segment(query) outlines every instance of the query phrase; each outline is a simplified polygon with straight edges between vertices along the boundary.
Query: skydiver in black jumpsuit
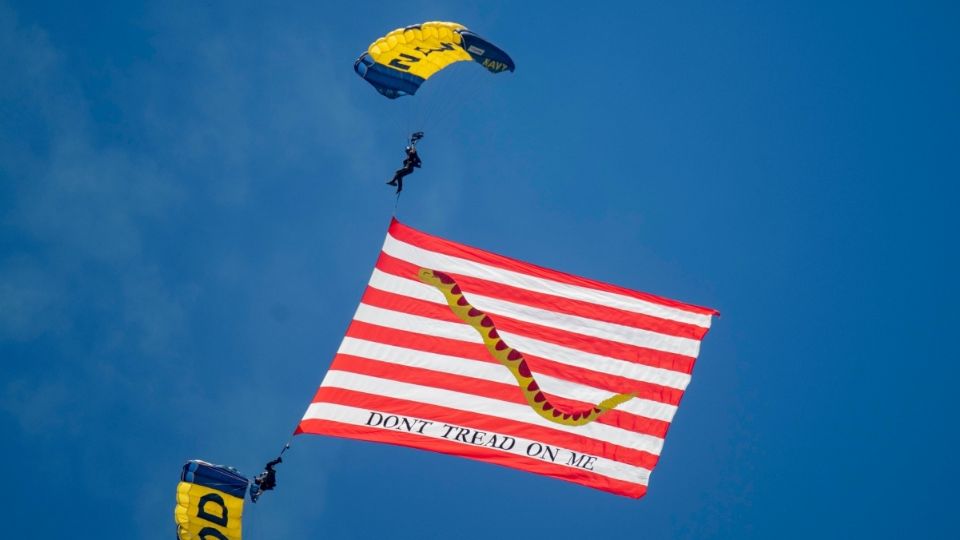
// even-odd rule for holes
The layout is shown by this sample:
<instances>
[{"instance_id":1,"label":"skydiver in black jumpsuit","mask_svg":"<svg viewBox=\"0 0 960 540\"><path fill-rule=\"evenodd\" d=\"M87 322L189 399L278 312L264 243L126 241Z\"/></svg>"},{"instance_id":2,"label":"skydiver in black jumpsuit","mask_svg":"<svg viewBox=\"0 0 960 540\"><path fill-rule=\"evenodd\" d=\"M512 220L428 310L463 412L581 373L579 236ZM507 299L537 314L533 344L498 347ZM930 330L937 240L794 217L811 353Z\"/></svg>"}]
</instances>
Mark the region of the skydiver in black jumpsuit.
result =
<instances>
[{"instance_id":1,"label":"skydiver in black jumpsuit","mask_svg":"<svg viewBox=\"0 0 960 540\"><path fill-rule=\"evenodd\" d=\"M258 499L263 492L269 490L273 490L277 485L276 476L277 471L273 468L282 462L282 457L278 456L277 458L267 463L264 471L254 477L254 484L250 490L250 495L252 502L256 503Z\"/></svg>"},{"instance_id":2,"label":"skydiver in black jumpsuit","mask_svg":"<svg viewBox=\"0 0 960 540\"><path fill-rule=\"evenodd\" d=\"M416 150L416 144L423 136L423 132L414 132L410 138L410 144L405 148L406 156L403 162L403 167L397 170L393 178L386 184L397 186L396 194L398 194L402 191L403 185L403 178L413 172L415 168L421 168L422 162Z\"/></svg>"}]
</instances>

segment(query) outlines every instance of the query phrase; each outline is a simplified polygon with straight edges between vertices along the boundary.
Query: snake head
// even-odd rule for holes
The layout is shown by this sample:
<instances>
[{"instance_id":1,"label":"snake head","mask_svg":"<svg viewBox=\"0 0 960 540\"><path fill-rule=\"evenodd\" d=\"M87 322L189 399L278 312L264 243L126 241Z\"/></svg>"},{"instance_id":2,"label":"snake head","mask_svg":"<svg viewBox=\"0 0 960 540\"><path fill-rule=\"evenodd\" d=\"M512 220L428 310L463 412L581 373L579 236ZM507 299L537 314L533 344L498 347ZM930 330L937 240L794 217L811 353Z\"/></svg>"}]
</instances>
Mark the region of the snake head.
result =
<instances>
[{"instance_id":1,"label":"snake head","mask_svg":"<svg viewBox=\"0 0 960 540\"><path fill-rule=\"evenodd\" d=\"M425 268L420 268L418 272L418 277L421 281L429 284L437 279L433 271Z\"/></svg>"},{"instance_id":2,"label":"snake head","mask_svg":"<svg viewBox=\"0 0 960 540\"><path fill-rule=\"evenodd\" d=\"M418 272L418 276L421 281L436 286L439 284L448 285L455 285L455 282L453 278L445 273L434 270L430 270L422 267Z\"/></svg>"}]
</instances>

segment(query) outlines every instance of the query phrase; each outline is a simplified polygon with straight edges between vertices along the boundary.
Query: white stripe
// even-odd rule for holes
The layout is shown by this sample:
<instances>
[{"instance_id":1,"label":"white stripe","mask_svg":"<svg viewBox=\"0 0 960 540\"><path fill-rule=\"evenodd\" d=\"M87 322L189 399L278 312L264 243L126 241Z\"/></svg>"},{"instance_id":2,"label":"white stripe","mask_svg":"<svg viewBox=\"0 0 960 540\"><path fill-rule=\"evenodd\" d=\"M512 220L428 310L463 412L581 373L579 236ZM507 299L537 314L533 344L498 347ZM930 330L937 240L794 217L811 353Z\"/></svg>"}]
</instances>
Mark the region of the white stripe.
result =
<instances>
[{"instance_id":1,"label":"white stripe","mask_svg":"<svg viewBox=\"0 0 960 540\"><path fill-rule=\"evenodd\" d=\"M526 404L517 404L477 395L430 387L331 369L327 373L320 387L333 387L456 409L463 411L497 417L508 421L525 423L566 432L571 434L659 455L663 444L664 439L594 422L580 426L570 426L551 422L540 416Z\"/></svg>"},{"instance_id":2,"label":"white stripe","mask_svg":"<svg viewBox=\"0 0 960 540\"><path fill-rule=\"evenodd\" d=\"M332 403L313 403L308 408L302 420L320 419L358 426L367 426L382 422L385 418L398 415L370 409L364 409ZM635 484L647 486L651 470L639 467L597 456L591 456L596 458L592 463L592 472L602 476ZM455 437L461 427L404 415L404 417L417 422L413 430L378 428L383 431L395 431L420 437L458 442L468 448L472 446L482 446L482 443L475 445L458 441ZM526 450L534 444L543 444L538 441L516 437L488 431L484 431L482 440L492 440L486 435L496 435L501 441L508 437L516 442L509 450L498 450L503 453L527 457ZM558 451L558 459L552 463L567 467L574 471L584 470L569 464L569 460L574 451L561 447L549 445ZM523 464L518 464L518 468L524 469ZM579 456L583 452L574 452ZM470 429L471 434L477 430ZM371 413L382 415L377 417Z\"/></svg>"},{"instance_id":3,"label":"white stripe","mask_svg":"<svg viewBox=\"0 0 960 540\"><path fill-rule=\"evenodd\" d=\"M498 364L422 351L353 338L345 337L339 349L338 353L404 366L421 368L444 373L469 377L516 386L516 380L506 368ZM536 379L541 389L549 395L595 404L610 397L614 392L537 373ZM676 411L676 406L637 397L618 406L617 410L670 423Z\"/></svg>"},{"instance_id":4,"label":"white stripe","mask_svg":"<svg viewBox=\"0 0 960 540\"><path fill-rule=\"evenodd\" d=\"M464 323L444 321L390 310L362 303L360 303L353 319L368 323L432 336L482 344L482 340L479 334L472 328Z\"/></svg>"},{"instance_id":5,"label":"white stripe","mask_svg":"<svg viewBox=\"0 0 960 540\"><path fill-rule=\"evenodd\" d=\"M507 332L499 331L500 336L509 344L522 352L574 367L591 370L643 382L648 382L682 390L689 384L690 374L654 367L587 352L549 343ZM439 320L376 307L361 303L353 319L367 323L432 336L482 344L481 336L471 327L465 324Z\"/></svg>"},{"instance_id":6,"label":"white stripe","mask_svg":"<svg viewBox=\"0 0 960 540\"><path fill-rule=\"evenodd\" d=\"M464 275L526 289L535 292L544 293L653 316L709 328L711 321L711 316L678 309L616 293L564 283L500 268L457 257L435 252L398 240L388 233L382 250L391 256L422 267Z\"/></svg>"},{"instance_id":7,"label":"white stripe","mask_svg":"<svg viewBox=\"0 0 960 540\"><path fill-rule=\"evenodd\" d=\"M467 299L474 307L495 317L499 315L514 319L611 341L673 353L695 358L699 352L700 344L699 340L667 335L660 333L578 316L565 314L528 306L490 297L474 292L464 291ZM379 290L437 303L446 306L447 302L441 292L432 286L421 282L403 278L374 269L369 285ZM427 289L432 290L435 294L430 294Z\"/></svg>"}]
</instances>

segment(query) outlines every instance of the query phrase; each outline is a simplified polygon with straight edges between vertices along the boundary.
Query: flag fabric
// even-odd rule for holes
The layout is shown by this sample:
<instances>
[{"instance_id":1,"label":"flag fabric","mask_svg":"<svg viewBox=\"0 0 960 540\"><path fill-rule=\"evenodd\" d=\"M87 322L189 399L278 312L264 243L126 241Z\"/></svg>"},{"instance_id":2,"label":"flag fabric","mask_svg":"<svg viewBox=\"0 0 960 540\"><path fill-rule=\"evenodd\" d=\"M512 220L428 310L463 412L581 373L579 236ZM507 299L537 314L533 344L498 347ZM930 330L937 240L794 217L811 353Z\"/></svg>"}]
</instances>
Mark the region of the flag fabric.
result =
<instances>
[{"instance_id":1,"label":"flag fabric","mask_svg":"<svg viewBox=\"0 0 960 540\"><path fill-rule=\"evenodd\" d=\"M666 434L691 375L696 357L716 311L552 270L432 236L393 220L363 298L327 373L297 429L297 433L322 434L408 446L476 459L559 478L625 496L638 497L645 495L649 477L660 456Z\"/></svg>"}]
</instances>

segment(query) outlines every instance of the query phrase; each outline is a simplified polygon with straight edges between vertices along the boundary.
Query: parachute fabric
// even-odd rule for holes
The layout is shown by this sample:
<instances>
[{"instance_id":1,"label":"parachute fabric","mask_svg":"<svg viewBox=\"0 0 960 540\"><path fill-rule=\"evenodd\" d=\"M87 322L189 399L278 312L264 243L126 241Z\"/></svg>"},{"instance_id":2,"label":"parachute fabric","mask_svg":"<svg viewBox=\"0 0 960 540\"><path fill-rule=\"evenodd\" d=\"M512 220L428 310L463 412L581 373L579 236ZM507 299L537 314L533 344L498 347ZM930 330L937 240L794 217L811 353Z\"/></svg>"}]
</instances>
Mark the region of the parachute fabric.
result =
<instances>
[{"instance_id":1,"label":"parachute fabric","mask_svg":"<svg viewBox=\"0 0 960 540\"><path fill-rule=\"evenodd\" d=\"M191 460L183 466L180 482L177 487L177 505L174 511L178 540L241 540L241 526L244 498L248 484L248 480L232 469L198 460Z\"/></svg>"},{"instance_id":2,"label":"parachute fabric","mask_svg":"<svg viewBox=\"0 0 960 540\"><path fill-rule=\"evenodd\" d=\"M354 66L355 71L383 95L392 99L406 95L413 95L425 81L439 71L456 62L473 60L493 73L515 70L514 62L506 52L457 23L433 21L397 29L378 39L369 46L368 51L358 58Z\"/></svg>"}]
</instances>

